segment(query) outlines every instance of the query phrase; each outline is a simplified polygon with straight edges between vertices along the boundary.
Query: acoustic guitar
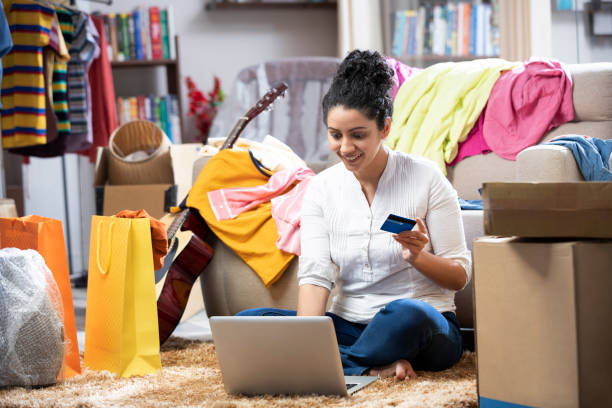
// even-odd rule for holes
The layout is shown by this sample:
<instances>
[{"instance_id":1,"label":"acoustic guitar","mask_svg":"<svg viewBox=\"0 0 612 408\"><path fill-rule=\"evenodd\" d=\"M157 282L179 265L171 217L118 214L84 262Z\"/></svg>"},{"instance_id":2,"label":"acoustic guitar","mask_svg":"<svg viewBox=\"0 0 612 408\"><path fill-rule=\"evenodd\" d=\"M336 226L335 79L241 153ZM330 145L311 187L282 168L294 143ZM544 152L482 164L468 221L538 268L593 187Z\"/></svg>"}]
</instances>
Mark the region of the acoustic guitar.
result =
<instances>
[{"instance_id":1,"label":"acoustic guitar","mask_svg":"<svg viewBox=\"0 0 612 408\"><path fill-rule=\"evenodd\" d=\"M155 272L160 345L166 341L180 321L185 310L193 284L208 264L213 255L214 251L205 241L205 237L208 232L208 227L196 209L187 208L179 213L167 215L161 219L168 225L167 232L169 244L169 250L165 258L163 267ZM248 123L265 110L271 109L273 102L280 96L284 96L288 84L280 83L269 90L237 121L222 145L220 149L232 148L234 144Z\"/></svg>"}]
</instances>

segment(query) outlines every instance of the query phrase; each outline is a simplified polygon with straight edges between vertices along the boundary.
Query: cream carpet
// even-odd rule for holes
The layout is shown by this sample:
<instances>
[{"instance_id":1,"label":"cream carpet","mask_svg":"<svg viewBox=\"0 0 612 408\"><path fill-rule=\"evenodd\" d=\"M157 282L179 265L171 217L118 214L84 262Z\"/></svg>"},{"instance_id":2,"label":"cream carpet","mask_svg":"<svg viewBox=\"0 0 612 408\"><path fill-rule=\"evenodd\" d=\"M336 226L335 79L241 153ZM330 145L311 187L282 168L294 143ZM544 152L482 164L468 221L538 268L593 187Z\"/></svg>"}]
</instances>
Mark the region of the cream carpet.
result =
<instances>
[{"instance_id":1,"label":"cream carpet","mask_svg":"<svg viewBox=\"0 0 612 408\"><path fill-rule=\"evenodd\" d=\"M443 372L417 372L419 378L409 381L399 382L389 378L378 381L346 398L327 396L268 396L252 397L227 395L224 390L220 371L212 343L188 340L172 337L163 345L161 356L163 369L159 373L142 377L120 378L108 372L97 372L85 368L82 375L69 379L58 385L37 389L12 388L0 390L0 407L138 407L207 407L222 408L255 407L311 407L315 406L344 407L477 407L475 371L475 353L466 352L459 363L451 369Z\"/></svg>"}]
</instances>

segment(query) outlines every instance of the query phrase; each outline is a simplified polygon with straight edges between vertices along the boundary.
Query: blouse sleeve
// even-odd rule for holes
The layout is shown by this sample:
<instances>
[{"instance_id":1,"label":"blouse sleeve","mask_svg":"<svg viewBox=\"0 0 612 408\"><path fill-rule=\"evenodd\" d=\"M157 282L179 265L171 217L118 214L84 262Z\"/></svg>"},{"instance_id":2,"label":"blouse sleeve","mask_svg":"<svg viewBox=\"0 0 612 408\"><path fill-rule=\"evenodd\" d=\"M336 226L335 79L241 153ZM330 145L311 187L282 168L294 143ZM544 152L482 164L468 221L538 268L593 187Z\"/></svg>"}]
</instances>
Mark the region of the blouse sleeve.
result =
<instances>
[{"instance_id":1,"label":"blouse sleeve","mask_svg":"<svg viewBox=\"0 0 612 408\"><path fill-rule=\"evenodd\" d=\"M454 260L460 263L465 270L466 278L466 286L471 278L471 255L466 246L461 212L456 191L452 186L436 165L430 187L429 198L429 203L427 217L427 224L428 232L434 254L438 256Z\"/></svg>"},{"instance_id":2,"label":"blouse sleeve","mask_svg":"<svg viewBox=\"0 0 612 408\"><path fill-rule=\"evenodd\" d=\"M324 287L331 291L335 285L336 266L331 262L329 235L329 228L324 216L326 197L320 178L315 176L311 181L303 198L301 210L301 224L300 228L301 240L301 254L299 258L299 264L298 279L299 285L309 284Z\"/></svg>"}]
</instances>

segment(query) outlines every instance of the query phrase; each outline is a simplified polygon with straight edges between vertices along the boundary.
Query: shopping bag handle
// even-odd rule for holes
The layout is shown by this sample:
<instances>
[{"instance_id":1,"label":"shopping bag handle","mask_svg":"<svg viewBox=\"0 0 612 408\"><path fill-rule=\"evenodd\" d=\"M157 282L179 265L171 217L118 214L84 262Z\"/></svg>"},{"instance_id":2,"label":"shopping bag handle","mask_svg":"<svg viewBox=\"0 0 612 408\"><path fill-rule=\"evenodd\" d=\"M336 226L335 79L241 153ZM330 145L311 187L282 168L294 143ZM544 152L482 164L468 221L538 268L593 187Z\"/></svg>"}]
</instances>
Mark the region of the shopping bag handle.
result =
<instances>
[{"instance_id":1,"label":"shopping bag handle","mask_svg":"<svg viewBox=\"0 0 612 408\"><path fill-rule=\"evenodd\" d=\"M112 233L113 225L114 227L114 220L110 222L110 224L108 233L108 237L107 241L109 250L108 251L107 261L105 267L103 268L100 261L101 257L100 256L100 249L101 227L103 223L99 222L97 226L97 252L96 256L97 260L97 267L101 274L105 275L108 271L110 264L110 253Z\"/></svg>"}]
</instances>

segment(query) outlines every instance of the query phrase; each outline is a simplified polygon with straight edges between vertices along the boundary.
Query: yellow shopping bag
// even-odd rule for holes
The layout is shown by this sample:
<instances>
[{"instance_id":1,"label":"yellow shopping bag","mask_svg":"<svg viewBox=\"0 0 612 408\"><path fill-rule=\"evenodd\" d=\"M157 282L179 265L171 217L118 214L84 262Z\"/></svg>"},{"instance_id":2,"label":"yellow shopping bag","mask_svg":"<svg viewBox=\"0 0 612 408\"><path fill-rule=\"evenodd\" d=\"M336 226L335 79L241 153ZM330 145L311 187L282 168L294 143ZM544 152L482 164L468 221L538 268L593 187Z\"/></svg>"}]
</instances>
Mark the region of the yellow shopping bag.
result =
<instances>
[{"instance_id":1,"label":"yellow shopping bag","mask_svg":"<svg viewBox=\"0 0 612 408\"><path fill-rule=\"evenodd\" d=\"M98 216L93 216L91 229L85 333L84 365L95 370L107 370L118 374L123 377L153 373L161 369L158 321L155 288L150 224L148 219L133 219Z\"/></svg>"}]
</instances>

